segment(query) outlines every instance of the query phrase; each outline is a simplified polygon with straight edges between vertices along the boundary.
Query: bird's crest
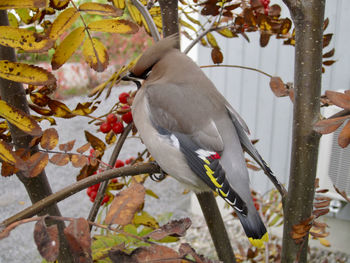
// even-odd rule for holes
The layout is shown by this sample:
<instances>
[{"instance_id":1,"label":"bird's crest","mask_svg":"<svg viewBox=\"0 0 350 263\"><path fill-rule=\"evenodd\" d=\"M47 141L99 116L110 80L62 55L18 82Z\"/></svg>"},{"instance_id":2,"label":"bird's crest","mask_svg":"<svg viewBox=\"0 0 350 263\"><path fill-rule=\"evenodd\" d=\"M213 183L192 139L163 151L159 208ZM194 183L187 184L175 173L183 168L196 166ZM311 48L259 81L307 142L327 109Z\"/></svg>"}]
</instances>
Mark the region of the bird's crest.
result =
<instances>
[{"instance_id":1,"label":"bird's crest","mask_svg":"<svg viewBox=\"0 0 350 263\"><path fill-rule=\"evenodd\" d=\"M132 73L136 76L141 76L145 73L149 71L152 67L155 64L168 52L176 47L178 43L179 39L179 35L178 34L174 34L161 40L150 47L145 51L135 65L131 70Z\"/></svg>"}]
</instances>

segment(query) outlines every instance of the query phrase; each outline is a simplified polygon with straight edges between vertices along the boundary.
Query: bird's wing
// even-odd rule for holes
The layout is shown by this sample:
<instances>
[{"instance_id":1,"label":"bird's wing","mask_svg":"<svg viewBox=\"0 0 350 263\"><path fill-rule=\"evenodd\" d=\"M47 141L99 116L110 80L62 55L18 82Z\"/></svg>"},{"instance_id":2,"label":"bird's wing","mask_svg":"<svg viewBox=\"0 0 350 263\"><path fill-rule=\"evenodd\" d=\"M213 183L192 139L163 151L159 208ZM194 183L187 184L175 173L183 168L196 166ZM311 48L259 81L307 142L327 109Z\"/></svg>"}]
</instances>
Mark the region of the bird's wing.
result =
<instances>
[{"instance_id":1,"label":"bird's wing","mask_svg":"<svg viewBox=\"0 0 350 263\"><path fill-rule=\"evenodd\" d=\"M188 165L194 173L204 181L211 189L215 191L229 204L242 215L246 216L248 212L246 204L232 187L226 178L226 174L220 162L221 157L220 154L214 151L207 150L202 148L187 135L177 132L172 132L157 125L156 128L161 135L168 137L171 144L182 152L186 160Z\"/></svg>"},{"instance_id":2,"label":"bird's wing","mask_svg":"<svg viewBox=\"0 0 350 263\"><path fill-rule=\"evenodd\" d=\"M172 132L178 132L186 135L203 148L218 152L224 151L224 143L214 122L209 116L211 116L207 106L209 106L210 100L206 97L199 94L193 94L193 90L184 88L180 90L176 84L151 84L146 89L146 96L147 98L150 117L154 124L158 126L166 129ZM186 104L186 108L182 106Z\"/></svg>"},{"instance_id":3,"label":"bird's wing","mask_svg":"<svg viewBox=\"0 0 350 263\"><path fill-rule=\"evenodd\" d=\"M272 179L277 180L275 181L279 183L277 179L273 174L273 173L267 164L260 155L256 149L251 142L248 136L247 135L247 129L245 124L243 120L231 107L227 106L227 110L229 114L237 132L239 139L243 149L255 160L264 171L266 174L270 175Z\"/></svg>"}]
</instances>

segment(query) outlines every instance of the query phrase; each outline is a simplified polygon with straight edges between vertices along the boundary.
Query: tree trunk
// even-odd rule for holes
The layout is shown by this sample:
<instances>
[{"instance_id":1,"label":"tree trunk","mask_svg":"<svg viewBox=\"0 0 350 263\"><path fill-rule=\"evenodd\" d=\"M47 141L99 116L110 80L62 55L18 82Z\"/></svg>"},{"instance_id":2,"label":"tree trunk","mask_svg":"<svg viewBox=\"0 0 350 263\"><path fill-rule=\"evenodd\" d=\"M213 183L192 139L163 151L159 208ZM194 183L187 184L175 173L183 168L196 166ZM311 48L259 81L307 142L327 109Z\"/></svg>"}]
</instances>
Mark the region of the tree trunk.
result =
<instances>
[{"instance_id":1,"label":"tree trunk","mask_svg":"<svg viewBox=\"0 0 350 263\"><path fill-rule=\"evenodd\" d=\"M236 263L235 257L224 223L215 199L214 195L210 192L205 192L196 195L199 202L215 247L218 257L222 262L227 263ZM173 34L179 33L178 12L178 0L159 0L160 5L163 24L163 37L169 36ZM180 50L180 40L178 47Z\"/></svg>"},{"instance_id":2,"label":"tree trunk","mask_svg":"<svg viewBox=\"0 0 350 263\"><path fill-rule=\"evenodd\" d=\"M15 82L0 78L0 93L1 99L5 101L9 104L29 114L29 109L24 88L21 83ZM35 203L52 194L52 191L46 176L45 171L44 171L34 178L28 178L24 176L19 172L17 175L20 180L24 185L32 203ZM16 148L27 148L32 139L32 136L28 135L13 125L9 124L12 139ZM57 224L60 231L60 259L64 262L73 262L69 250L68 246L63 235L64 223L60 221ZM0 59L15 62L16 58L15 52L13 48L2 46L0 44ZM40 211L39 215L43 215L47 214L55 216L62 216L56 204ZM9 25L7 14L6 10L0 10L0 25L5 26ZM34 149L35 152L38 149Z\"/></svg>"},{"instance_id":3,"label":"tree trunk","mask_svg":"<svg viewBox=\"0 0 350 263\"><path fill-rule=\"evenodd\" d=\"M318 153L319 135L313 131L313 124L319 119L320 109L320 102L321 82L323 25L325 2L324 0L284 0L290 10L295 27L295 64L294 83L295 87L294 98L294 109L292 147L291 167L288 193L284 209L284 226L282 256L282 262L307 262L308 234L302 243L296 244L291 237L292 226L310 217L313 209L314 190Z\"/></svg>"}]
</instances>

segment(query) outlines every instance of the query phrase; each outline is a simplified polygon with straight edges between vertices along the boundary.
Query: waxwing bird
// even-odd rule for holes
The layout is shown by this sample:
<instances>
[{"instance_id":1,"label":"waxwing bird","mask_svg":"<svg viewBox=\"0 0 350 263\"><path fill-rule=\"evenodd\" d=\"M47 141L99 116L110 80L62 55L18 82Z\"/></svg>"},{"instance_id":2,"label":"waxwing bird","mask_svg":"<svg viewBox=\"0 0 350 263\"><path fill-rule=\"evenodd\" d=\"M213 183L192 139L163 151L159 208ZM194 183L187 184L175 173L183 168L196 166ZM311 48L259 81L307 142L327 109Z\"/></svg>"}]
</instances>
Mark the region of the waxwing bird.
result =
<instances>
[{"instance_id":1,"label":"waxwing bird","mask_svg":"<svg viewBox=\"0 0 350 263\"><path fill-rule=\"evenodd\" d=\"M243 120L220 93L197 65L188 57L175 48L179 36L173 35L158 42L145 51L131 71L131 76L145 79L137 93L132 106L132 111L134 122L144 143L161 168L170 175L196 192L215 190L228 204L234 208L249 239L253 245L260 247L268 240L268 235L265 227L253 203L249 185L249 179L243 149L247 151L267 173L272 173L247 136L249 130Z\"/></svg>"}]
</instances>

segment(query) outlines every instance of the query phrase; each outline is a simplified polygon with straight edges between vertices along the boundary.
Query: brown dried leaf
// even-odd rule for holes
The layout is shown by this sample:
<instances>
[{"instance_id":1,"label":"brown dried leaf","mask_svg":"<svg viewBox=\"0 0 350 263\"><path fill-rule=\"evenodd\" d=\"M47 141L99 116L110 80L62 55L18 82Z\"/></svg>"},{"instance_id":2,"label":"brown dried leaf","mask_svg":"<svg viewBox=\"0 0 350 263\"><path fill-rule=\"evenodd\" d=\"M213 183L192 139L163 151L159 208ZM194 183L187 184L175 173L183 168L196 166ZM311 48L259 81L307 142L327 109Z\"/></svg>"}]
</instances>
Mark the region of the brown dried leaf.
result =
<instances>
[{"instance_id":1,"label":"brown dried leaf","mask_svg":"<svg viewBox=\"0 0 350 263\"><path fill-rule=\"evenodd\" d=\"M336 60L325 60L327 61L323 61L322 64L326 66L330 66L336 62Z\"/></svg>"},{"instance_id":2,"label":"brown dried leaf","mask_svg":"<svg viewBox=\"0 0 350 263\"><path fill-rule=\"evenodd\" d=\"M315 232L311 230L310 233L313 237L319 238L323 238L329 236L330 233L328 232L321 233Z\"/></svg>"},{"instance_id":3,"label":"brown dried leaf","mask_svg":"<svg viewBox=\"0 0 350 263\"><path fill-rule=\"evenodd\" d=\"M43 149L49 150L53 150L56 146L58 143L59 136L57 130L54 128L49 128L44 131L41 139L40 144Z\"/></svg>"},{"instance_id":4,"label":"brown dried leaf","mask_svg":"<svg viewBox=\"0 0 350 263\"><path fill-rule=\"evenodd\" d=\"M155 240L160 240L168 236L172 236L179 237L184 236L187 230L191 225L192 223L190 219L188 218L183 218L183 219L171 221L160 228L148 234L147 237L151 238Z\"/></svg>"},{"instance_id":5,"label":"brown dried leaf","mask_svg":"<svg viewBox=\"0 0 350 263\"><path fill-rule=\"evenodd\" d=\"M205 258L201 255L197 254L197 252L189 245L191 244L186 243L182 243L179 248L179 253L181 257L181 258L185 258L185 256L190 255L193 257L196 263L213 263L220 262L215 260L210 260L206 258Z\"/></svg>"},{"instance_id":6,"label":"brown dried leaf","mask_svg":"<svg viewBox=\"0 0 350 263\"><path fill-rule=\"evenodd\" d=\"M18 172L18 169L13 165L6 162L2 162L1 171L1 176L6 177L10 176Z\"/></svg>"},{"instance_id":7,"label":"brown dried leaf","mask_svg":"<svg viewBox=\"0 0 350 263\"><path fill-rule=\"evenodd\" d=\"M148 247L141 247L137 249L132 252L132 259L134 259L136 263L137 262L158 262L177 263L181 263L181 259L178 253L174 250L168 247L154 244L152 246Z\"/></svg>"},{"instance_id":8,"label":"brown dried leaf","mask_svg":"<svg viewBox=\"0 0 350 263\"><path fill-rule=\"evenodd\" d=\"M84 166L88 164L88 162L89 162L87 157L80 154L75 154L71 155L71 161L73 166L77 168L83 167Z\"/></svg>"},{"instance_id":9,"label":"brown dried leaf","mask_svg":"<svg viewBox=\"0 0 350 263\"><path fill-rule=\"evenodd\" d=\"M328 213L329 211L328 207L327 209L318 209L313 211L312 213L315 217L316 218L317 218Z\"/></svg>"},{"instance_id":10,"label":"brown dried leaf","mask_svg":"<svg viewBox=\"0 0 350 263\"><path fill-rule=\"evenodd\" d=\"M16 152L12 151L12 146L9 145L9 144L2 140L0 140L0 160L4 160L3 161L4 164L5 162L15 166L16 168L21 169L21 170L26 169L26 165L24 161L20 158L14 153Z\"/></svg>"},{"instance_id":11,"label":"brown dried leaf","mask_svg":"<svg viewBox=\"0 0 350 263\"><path fill-rule=\"evenodd\" d=\"M317 132L322 134L326 134L330 133L334 131L340 127L344 121L350 118L350 115L346 115L348 116L337 117L337 118L326 119L319 121L315 124L314 125L313 129Z\"/></svg>"},{"instance_id":12,"label":"brown dried leaf","mask_svg":"<svg viewBox=\"0 0 350 263\"><path fill-rule=\"evenodd\" d=\"M329 45L332 38L333 34L326 34L324 35L323 36L323 48L327 47Z\"/></svg>"},{"instance_id":13,"label":"brown dried leaf","mask_svg":"<svg viewBox=\"0 0 350 263\"><path fill-rule=\"evenodd\" d=\"M136 212L140 209L144 202L145 194L145 189L143 185L137 183L133 183L130 187L122 191L116 195L107 214L105 221L106 224L113 224L126 225L131 223L134 217L135 212Z\"/></svg>"},{"instance_id":14,"label":"brown dried leaf","mask_svg":"<svg viewBox=\"0 0 350 263\"><path fill-rule=\"evenodd\" d=\"M70 159L68 154L60 153L56 153L58 154L55 154L51 157L49 161L54 164L59 166L63 166L69 163Z\"/></svg>"},{"instance_id":15,"label":"brown dried leaf","mask_svg":"<svg viewBox=\"0 0 350 263\"><path fill-rule=\"evenodd\" d=\"M223 62L223 55L221 51L220 52L220 48L216 47L212 49L211 53L211 57L214 64L219 64Z\"/></svg>"},{"instance_id":16,"label":"brown dried leaf","mask_svg":"<svg viewBox=\"0 0 350 263\"><path fill-rule=\"evenodd\" d=\"M29 104L27 105L31 108L30 109L36 112L41 115L48 116L52 116L53 114L53 112L51 110L43 108L41 108L33 104Z\"/></svg>"},{"instance_id":17,"label":"brown dried leaf","mask_svg":"<svg viewBox=\"0 0 350 263\"><path fill-rule=\"evenodd\" d=\"M346 94L338 92L327 90L325 93L325 94L330 101L336 105L340 107L345 109L350 110L350 96Z\"/></svg>"},{"instance_id":18,"label":"brown dried leaf","mask_svg":"<svg viewBox=\"0 0 350 263\"><path fill-rule=\"evenodd\" d=\"M314 203L314 207L318 209L319 208L329 207L330 203L330 201L328 200L324 200L326 201L322 201L320 202Z\"/></svg>"},{"instance_id":19,"label":"brown dried leaf","mask_svg":"<svg viewBox=\"0 0 350 263\"><path fill-rule=\"evenodd\" d=\"M312 221L314 218L314 216L310 216L310 217L302 221L298 224L296 224L292 226L291 237L295 240L302 238L308 234L312 226Z\"/></svg>"},{"instance_id":20,"label":"brown dried leaf","mask_svg":"<svg viewBox=\"0 0 350 263\"><path fill-rule=\"evenodd\" d=\"M65 9L68 5L70 1L71 0L50 0L50 7L54 8L55 9L60 10Z\"/></svg>"},{"instance_id":21,"label":"brown dried leaf","mask_svg":"<svg viewBox=\"0 0 350 263\"><path fill-rule=\"evenodd\" d=\"M78 218L71 222L68 227L64 229L64 233L68 242L70 246L70 249L75 260L75 262L84 263L93 263L92 258L91 253L92 255L91 246L92 242L90 234L89 223L83 218Z\"/></svg>"},{"instance_id":22,"label":"brown dried leaf","mask_svg":"<svg viewBox=\"0 0 350 263\"><path fill-rule=\"evenodd\" d=\"M260 40L260 45L261 47L265 47L267 46L271 36L271 34L267 32L261 31Z\"/></svg>"},{"instance_id":23,"label":"brown dried leaf","mask_svg":"<svg viewBox=\"0 0 350 263\"><path fill-rule=\"evenodd\" d=\"M275 95L275 96L280 97L288 96L289 94L289 92L285 85L280 77L276 76L272 76L270 80L270 87L272 91Z\"/></svg>"},{"instance_id":24,"label":"brown dried leaf","mask_svg":"<svg viewBox=\"0 0 350 263\"><path fill-rule=\"evenodd\" d=\"M342 191L339 189L334 185L333 186L338 194L340 194L346 201L350 203L350 198L348 197L346 192L344 191Z\"/></svg>"},{"instance_id":25,"label":"brown dried leaf","mask_svg":"<svg viewBox=\"0 0 350 263\"><path fill-rule=\"evenodd\" d=\"M47 95L37 92L33 93L30 93L30 98L34 104L38 105L36 106L45 107L47 105L50 99Z\"/></svg>"},{"instance_id":26,"label":"brown dried leaf","mask_svg":"<svg viewBox=\"0 0 350 263\"><path fill-rule=\"evenodd\" d=\"M340 147L344 148L348 146L350 142L350 122L348 121L340 133L338 137L338 143Z\"/></svg>"},{"instance_id":27,"label":"brown dried leaf","mask_svg":"<svg viewBox=\"0 0 350 263\"><path fill-rule=\"evenodd\" d=\"M323 27L323 31L326 30L329 24L329 18L327 17L324 21Z\"/></svg>"},{"instance_id":28,"label":"brown dried leaf","mask_svg":"<svg viewBox=\"0 0 350 263\"><path fill-rule=\"evenodd\" d=\"M91 145L94 149L99 151L102 155L103 154L106 148L106 146L104 142L98 138L87 131L84 131L86 139Z\"/></svg>"},{"instance_id":29,"label":"brown dried leaf","mask_svg":"<svg viewBox=\"0 0 350 263\"><path fill-rule=\"evenodd\" d=\"M37 246L39 252L42 257L46 260L51 262L56 260L58 256L59 252L59 247L58 232L57 225L53 225L49 227L46 226L44 219L42 219L35 224L34 233L34 240Z\"/></svg>"},{"instance_id":30,"label":"brown dried leaf","mask_svg":"<svg viewBox=\"0 0 350 263\"><path fill-rule=\"evenodd\" d=\"M322 55L324 56L321 57L325 58L328 58L333 56L335 52L335 48L334 48L328 52Z\"/></svg>"},{"instance_id":31,"label":"brown dried leaf","mask_svg":"<svg viewBox=\"0 0 350 263\"><path fill-rule=\"evenodd\" d=\"M70 141L64 144L60 144L59 147L59 148L61 151L68 152L72 150L74 146L75 142L75 140L71 140L73 141Z\"/></svg>"},{"instance_id":32,"label":"brown dried leaf","mask_svg":"<svg viewBox=\"0 0 350 263\"><path fill-rule=\"evenodd\" d=\"M82 154L88 150L90 149L91 145L90 143L87 143L77 149L76 151L81 154Z\"/></svg>"},{"instance_id":33,"label":"brown dried leaf","mask_svg":"<svg viewBox=\"0 0 350 263\"><path fill-rule=\"evenodd\" d=\"M44 169L48 163L49 158L48 153L41 152L37 152L31 156L27 162L28 167L27 172L29 177L35 177L41 173Z\"/></svg>"}]
</instances>

